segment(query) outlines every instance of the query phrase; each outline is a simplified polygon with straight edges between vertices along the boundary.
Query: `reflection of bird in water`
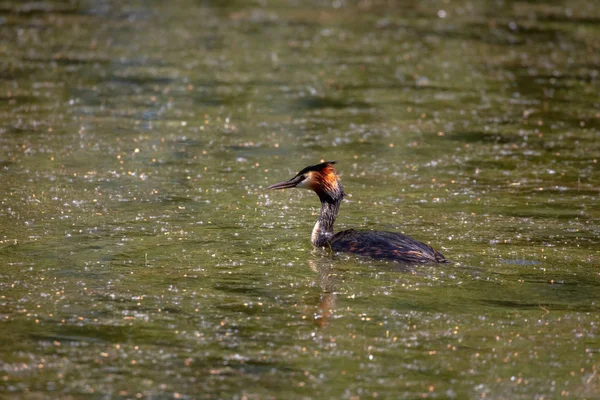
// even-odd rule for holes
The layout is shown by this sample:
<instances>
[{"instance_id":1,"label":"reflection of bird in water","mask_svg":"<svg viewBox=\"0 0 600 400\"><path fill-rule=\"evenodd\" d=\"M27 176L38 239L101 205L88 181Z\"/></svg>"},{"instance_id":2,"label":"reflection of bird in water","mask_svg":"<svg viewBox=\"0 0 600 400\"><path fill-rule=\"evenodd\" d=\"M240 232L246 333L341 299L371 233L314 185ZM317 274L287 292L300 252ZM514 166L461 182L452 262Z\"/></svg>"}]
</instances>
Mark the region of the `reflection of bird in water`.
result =
<instances>
[{"instance_id":1,"label":"reflection of bird in water","mask_svg":"<svg viewBox=\"0 0 600 400\"><path fill-rule=\"evenodd\" d=\"M428 262L445 263L449 262L443 255L428 245L403 234L380 231L356 231L352 229L339 232L334 234L333 227L340 205L345 194L340 179L334 166L335 162L325 162L320 164L306 167L289 180L271 185L267 189L303 188L312 190L318 195L321 202L321 212L312 232L311 243L317 247L328 247L334 251L347 252L375 258L400 262L417 263L424 263Z\"/></svg>"},{"instance_id":2,"label":"reflection of bird in water","mask_svg":"<svg viewBox=\"0 0 600 400\"><path fill-rule=\"evenodd\" d=\"M319 285L321 292L318 303L318 312L313 314L315 324L320 327L324 327L328 325L335 312L337 295L336 292L336 281L342 276L339 272L335 272L334 264L331 259L320 257L322 258L310 258L308 261L309 268L318 274Z\"/></svg>"}]
</instances>

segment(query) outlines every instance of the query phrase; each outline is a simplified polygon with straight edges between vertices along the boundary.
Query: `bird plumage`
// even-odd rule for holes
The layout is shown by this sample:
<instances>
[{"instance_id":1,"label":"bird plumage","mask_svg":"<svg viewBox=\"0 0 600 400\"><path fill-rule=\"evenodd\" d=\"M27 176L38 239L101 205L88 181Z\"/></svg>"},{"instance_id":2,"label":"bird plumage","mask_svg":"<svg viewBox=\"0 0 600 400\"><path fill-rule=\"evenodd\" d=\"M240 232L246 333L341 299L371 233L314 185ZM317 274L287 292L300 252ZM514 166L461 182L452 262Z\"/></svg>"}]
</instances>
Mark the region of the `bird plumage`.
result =
<instances>
[{"instance_id":1,"label":"bird plumage","mask_svg":"<svg viewBox=\"0 0 600 400\"><path fill-rule=\"evenodd\" d=\"M379 231L358 231L350 229L336 233L331 239L330 244L331 249L335 251L348 252L379 259L417 263L435 262L440 263L448 262L443 255L428 245L405 235L393 232Z\"/></svg>"},{"instance_id":2,"label":"bird plumage","mask_svg":"<svg viewBox=\"0 0 600 400\"><path fill-rule=\"evenodd\" d=\"M374 258L409 263L425 263L429 262L442 263L449 262L442 254L428 245L403 234L383 231L357 231L352 229L339 232L334 234L333 227L340 205L345 194L340 178L334 166L335 162L326 162L312 166L306 167L288 181L277 183L268 187L270 189L283 189L296 187L312 190L318 195L321 202L321 211L311 236L311 243L317 247L328 247L334 251L347 252Z\"/></svg>"}]
</instances>

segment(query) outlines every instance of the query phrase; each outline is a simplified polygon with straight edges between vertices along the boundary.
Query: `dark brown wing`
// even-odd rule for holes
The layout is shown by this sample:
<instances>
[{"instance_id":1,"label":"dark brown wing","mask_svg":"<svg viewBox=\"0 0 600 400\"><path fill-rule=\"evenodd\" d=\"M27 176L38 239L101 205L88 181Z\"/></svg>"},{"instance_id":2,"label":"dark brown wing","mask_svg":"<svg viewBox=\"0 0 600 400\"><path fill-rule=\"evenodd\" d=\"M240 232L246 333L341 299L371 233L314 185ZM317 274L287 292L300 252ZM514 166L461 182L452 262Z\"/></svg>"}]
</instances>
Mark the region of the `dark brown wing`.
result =
<instances>
[{"instance_id":1,"label":"dark brown wing","mask_svg":"<svg viewBox=\"0 0 600 400\"><path fill-rule=\"evenodd\" d=\"M450 262L440 253L428 245L412 238L408 236L392 232L347 230L338 233L333 236L330 242L332 250L336 251L353 253L374 258L409 263L425 263L429 262L444 263Z\"/></svg>"}]
</instances>

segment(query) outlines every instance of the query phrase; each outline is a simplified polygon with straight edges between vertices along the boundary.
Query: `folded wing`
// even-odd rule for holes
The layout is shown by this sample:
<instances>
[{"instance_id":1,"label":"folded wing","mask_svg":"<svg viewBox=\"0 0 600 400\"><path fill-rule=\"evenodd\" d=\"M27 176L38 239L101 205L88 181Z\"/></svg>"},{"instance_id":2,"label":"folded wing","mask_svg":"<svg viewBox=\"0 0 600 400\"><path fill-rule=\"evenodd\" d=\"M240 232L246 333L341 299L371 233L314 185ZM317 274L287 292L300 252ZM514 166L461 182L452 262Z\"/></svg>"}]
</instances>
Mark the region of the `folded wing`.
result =
<instances>
[{"instance_id":1,"label":"folded wing","mask_svg":"<svg viewBox=\"0 0 600 400\"><path fill-rule=\"evenodd\" d=\"M399 233L379 231L356 231L351 229L339 232L332 237L330 243L332 250L336 251L352 253L375 258L393 261L411 263L425 263L429 262L444 263L449 263L442 254L426 244Z\"/></svg>"}]
</instances>

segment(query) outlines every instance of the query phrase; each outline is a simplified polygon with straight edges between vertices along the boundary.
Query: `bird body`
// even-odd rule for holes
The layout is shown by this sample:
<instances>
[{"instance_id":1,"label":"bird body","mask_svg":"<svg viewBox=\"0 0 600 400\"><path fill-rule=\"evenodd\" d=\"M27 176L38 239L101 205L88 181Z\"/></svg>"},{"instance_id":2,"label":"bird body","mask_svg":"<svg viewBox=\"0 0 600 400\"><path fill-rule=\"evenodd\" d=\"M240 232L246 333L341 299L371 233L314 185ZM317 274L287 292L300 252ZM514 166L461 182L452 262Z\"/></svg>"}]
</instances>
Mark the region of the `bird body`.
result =
<instances>
[{"instance_id":1,"label":"bird body","mask_svg":"<svg viewBox=\"0 0 600 400\"><path fill-rule=\"evenodd\" d=\"M394 232L380 231L358 231L351 229L336 233L332 238L330 242L331 249L335 251L348 252L379 259L408 262L421 263L431 262L440 263L448 262L443 255L428 245L405 235Z\"/></svg>"},{"instance_id":2,"label":"bird body","mask_svg":"<svg viewBox=\"0 0 600 400\"><path fill-rule=\"evenodd\" d=\"M318 195L321 202L321 212L311 234L311 243L316 247L325 247L335 251L352 253L373 258L408 263L425 263L429 262L442 263L449 262L442 254L426 244L400 233L381 231L358 231L351 229L339 232L334 234L333 227L342 200L345 195L341 181L334 166L335 162L326 162L312 166L306 167L289 180L271 185L267 189L305 188L313 191Z\"/></svg>"}]
</instances>

